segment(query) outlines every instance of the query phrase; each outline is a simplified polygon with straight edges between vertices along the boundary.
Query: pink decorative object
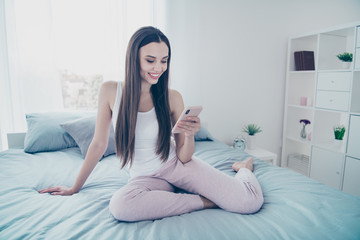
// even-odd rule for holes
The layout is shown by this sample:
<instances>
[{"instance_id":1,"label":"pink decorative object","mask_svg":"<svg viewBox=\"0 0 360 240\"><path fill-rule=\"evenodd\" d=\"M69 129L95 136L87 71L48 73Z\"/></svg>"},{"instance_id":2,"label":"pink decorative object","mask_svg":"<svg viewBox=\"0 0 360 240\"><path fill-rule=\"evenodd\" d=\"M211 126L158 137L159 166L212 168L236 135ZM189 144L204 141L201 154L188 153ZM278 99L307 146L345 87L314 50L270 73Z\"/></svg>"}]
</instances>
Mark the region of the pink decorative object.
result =
<instances>
[{"instance_id":1,"label":"pink decorative object","mask_svg":"<svg viewBox=\"0 0 360 240\"><path fill-rule=\"evenodd\" d=\"M312 98L308 97L310 98L307 98L306 105L308 106L312 106L313 105Z\"/></svg>"},{"instance_id":2,"label":"pink decorative object","mask_svg":"<svg viewBox=\"0 0 360 240\"><path fill-rule=\"evenodd\" d=\"M307 100L308 102L307 97L301 97L300 100L300 105L305 106L307 105Z\"/></svg>"}]
</instances>

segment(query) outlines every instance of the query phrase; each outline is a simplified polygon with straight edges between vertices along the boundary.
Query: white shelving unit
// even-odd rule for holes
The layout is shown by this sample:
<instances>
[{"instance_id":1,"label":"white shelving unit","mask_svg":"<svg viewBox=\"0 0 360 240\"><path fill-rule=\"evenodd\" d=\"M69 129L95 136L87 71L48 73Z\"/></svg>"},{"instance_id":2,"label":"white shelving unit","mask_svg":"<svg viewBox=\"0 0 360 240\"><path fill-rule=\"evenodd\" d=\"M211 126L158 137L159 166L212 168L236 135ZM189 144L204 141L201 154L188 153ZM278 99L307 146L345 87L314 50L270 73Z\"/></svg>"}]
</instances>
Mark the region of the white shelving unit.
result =
<instances>
[{"instance_id":1,"label":"white shelving unit","mask_svg":"<svg viewBox=\"0 0 360 240\"><path fill-rule=\"evenodd\" d=\"M283 138L283 143L281 159L281 166L290 168L301 173L335 188L355 195L360 196L360 189L359 185L360 179L360 135L360 22L350 24L295 37L289 39L288 50L287 80L286 85ZM315 70L307 71L295 71L295 51L314 51ZM339 143L334 140L333 125L345 125L346 129L344 140ZM345 52L353 53L353 61L350 67L345 66L335 55ZM306 140L300 137L301 126L300 119L307 119L312 122L306 128L308 134Z\"/></svg>"}]
</instances>

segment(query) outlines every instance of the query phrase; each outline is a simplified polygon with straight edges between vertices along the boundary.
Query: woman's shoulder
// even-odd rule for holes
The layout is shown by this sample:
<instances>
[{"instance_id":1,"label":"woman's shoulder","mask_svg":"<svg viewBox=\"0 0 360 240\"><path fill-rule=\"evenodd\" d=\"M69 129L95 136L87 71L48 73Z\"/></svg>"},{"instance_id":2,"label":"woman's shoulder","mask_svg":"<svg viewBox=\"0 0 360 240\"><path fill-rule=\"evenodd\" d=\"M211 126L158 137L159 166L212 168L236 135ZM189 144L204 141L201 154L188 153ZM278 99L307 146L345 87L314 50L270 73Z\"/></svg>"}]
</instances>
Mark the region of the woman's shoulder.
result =
<instances>
[{"instance_id":1,"label":"woman's shoulder","mask_svg":"<svg viewBox=\"0 0 360 240\"><path fill-rule=\"evenodd\" d=\"M117 91L118 85L118 84L122 84L120 82L114 81L105 81L107 82L103 82L101 86L101 92L102 92L106 94L111 95L111 96L115 94L115 96Z\"/></svg>"},{"instance_id":2,"label":"woman's shoulder","mask_svg":"<svg viewBox=\"0 0 360 240\"><path fill-rule=\"evenodd\" d=\"M173 89L169 89L169 97L171 101L171 98L176 98L174 99L181 98L182 100L182 97L180 93L181 92L176 91L178 90Z\"/></svg>"},{"instance_id":3,"label":"woman's shoulder","mask_svg":"<svg viewBox=\"0 0 360 240\"><path fill-rule=\"evenodd\" d=\"M169 99L170 103L175 102L173 103L180 101L182 101L182 95L178 91L173 89L169 89Z\"/></svg>"},{"instance_id":4,"label":"woman's shoulder","mask_svg":"<svg viewBox=\"0 0 360 240\"><path fill-rule=\"evenodd\" d=\"M102 83L100 91L100 96L113 107L115 100L116 97L118 84L122 84L120 82L112 81L107 81Z\"/></svg>"},{"instance_id":5,"label":"woman's shoulder","mask_svg":"<svg viewBox=\"0 0 360 240\"><path fill-rule=\"evenodd\" d=\"M169 101L171 112L172 112L176 109L180 108L182 109L184 104L183 101L182 95L178 91L173 89L169 89Z\"/></svg>"},{"instance_id":6,"label":"woman's shoulder","mask_svg":"<svg viewBox=\"0 0 360 240\"><path fill-rule=\"evenodd\" d=\"M119 83L120 82L114 81L105 81L107 82L103 82L101 86L101 88L105 89L103 90L108 90L110 91L115 89L116 90Z\"/></svg>"}]
</instances>

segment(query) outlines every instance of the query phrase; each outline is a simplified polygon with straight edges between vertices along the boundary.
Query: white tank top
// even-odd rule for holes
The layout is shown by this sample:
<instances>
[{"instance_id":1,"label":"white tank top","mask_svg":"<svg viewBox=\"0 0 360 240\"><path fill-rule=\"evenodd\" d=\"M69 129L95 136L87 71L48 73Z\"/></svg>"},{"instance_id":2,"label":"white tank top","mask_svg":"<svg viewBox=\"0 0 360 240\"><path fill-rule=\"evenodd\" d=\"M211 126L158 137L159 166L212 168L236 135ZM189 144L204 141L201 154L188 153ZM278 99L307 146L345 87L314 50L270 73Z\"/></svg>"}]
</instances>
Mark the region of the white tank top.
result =
<instances>
[{"instance_id":1,"label":"white tank top","mask_svg":"<svg viewBox=\"0 0 360 240\"><path fill-rule=\"evenodd\" d=\"M129 170L131 178L139 176L147 176L152 174L159 170L165 162L163 163L159 155L156 154L156 147L158 136L158 132L159 128L156 113L154 106L150 111L146 112L138 112L135 134L135 147L133 163ZM116 126L116 123L121 99L122 89L121 84L122 83L118 82L117 93L114 106L113 108L112 119L113 126ZM170 144L170 148L169 159L175 158L176 154L176 149L174 140L171 140Z\"/></svg>"}]
</instances>

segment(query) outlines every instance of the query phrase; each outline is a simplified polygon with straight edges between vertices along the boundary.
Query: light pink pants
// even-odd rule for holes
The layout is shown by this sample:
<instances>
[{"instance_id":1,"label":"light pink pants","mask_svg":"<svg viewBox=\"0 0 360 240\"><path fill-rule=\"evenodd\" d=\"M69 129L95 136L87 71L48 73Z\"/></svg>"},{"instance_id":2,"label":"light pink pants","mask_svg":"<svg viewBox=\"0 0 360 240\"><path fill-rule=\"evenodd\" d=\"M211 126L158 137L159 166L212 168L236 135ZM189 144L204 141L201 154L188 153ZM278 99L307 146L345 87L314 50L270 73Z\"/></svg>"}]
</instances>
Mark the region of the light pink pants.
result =
<instances>
[{"instance_id":1,"label":"light pink pants","mask_svg":"<svg viewBox=\"0 0 360 240\"><path fill-rule=\"evenodd\" d=\"M244 214L248 214L256 212L260 209L263 203L263 197L261 187L255 176L249 169L241 168L234 178L218 170L199 159L194 158L184 165L177 157L167 162L158 172L150 176L133 178L123 187L114 193L109 205L110 212L118 220L131 222L145 220L153 220L176 215L180 215L205 208L199 194L215 203L219 207L227 211ZM194 194L182 193L174 193L174 186L187 191Z\"/></svg>"}]
</instances>

